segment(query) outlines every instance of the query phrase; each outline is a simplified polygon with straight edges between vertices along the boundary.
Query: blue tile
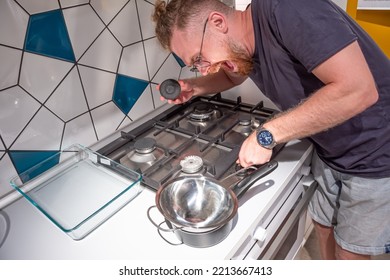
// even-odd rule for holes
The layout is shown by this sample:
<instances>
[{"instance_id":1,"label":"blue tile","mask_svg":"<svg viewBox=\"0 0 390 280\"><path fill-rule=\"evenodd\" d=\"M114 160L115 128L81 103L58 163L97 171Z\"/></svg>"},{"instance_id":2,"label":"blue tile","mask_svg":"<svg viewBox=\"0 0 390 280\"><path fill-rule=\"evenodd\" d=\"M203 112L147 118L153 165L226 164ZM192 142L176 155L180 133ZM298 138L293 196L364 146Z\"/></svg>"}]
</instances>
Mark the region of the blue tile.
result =
<instances>
[{"instance_id":1,"label":"blue tile","mask_svg":"<svg viewBox=\"0 0 390 280\"><path fill-rule=\"evenodd\" d=\"M181 57L179 57L174 53L172 53L174 57L178 63L182 68L187 66L186 65L180 58Z\"/></svg>"},{"instance_id":2,"label":"blue tile","mask_svg":"<svg viewBox=\"0 0 390 280\"><path fill-rule=\"evenodd\" d=\"M26 35L25 50L35 53L44 55L55 58L63 59L71 62L75 62L75 58L63 15L61 10L55 10L37 14L30 16L28 27Z\"/></svg>"},{"instance_id":3,"label":"blue tile","mask_svg":"<svg viewBox=\"0 0 390 280\"><path fill-rule=\"evenodd\" d=\"M148 85L148 81L141 80L134 78L118 74L116 78L115 86L113 94L113 101L124 114L128 114L131 109L139 98L145 89Z\"/></svg>"},{"instance_id":4,"label":"blue tile","mask_svg":"<svg viewBox=\"0 0 390 280\"><path fill-rule=\"evenodd\" d=\"M9 155L13 162L18 174L20 174L34 166L39 164L38 168L34 169L34 171L30 173L28 177L21 178L24 183L44 172L59 163L60 155L59 151L10 151Z\"/></svg>"}]
</instances>

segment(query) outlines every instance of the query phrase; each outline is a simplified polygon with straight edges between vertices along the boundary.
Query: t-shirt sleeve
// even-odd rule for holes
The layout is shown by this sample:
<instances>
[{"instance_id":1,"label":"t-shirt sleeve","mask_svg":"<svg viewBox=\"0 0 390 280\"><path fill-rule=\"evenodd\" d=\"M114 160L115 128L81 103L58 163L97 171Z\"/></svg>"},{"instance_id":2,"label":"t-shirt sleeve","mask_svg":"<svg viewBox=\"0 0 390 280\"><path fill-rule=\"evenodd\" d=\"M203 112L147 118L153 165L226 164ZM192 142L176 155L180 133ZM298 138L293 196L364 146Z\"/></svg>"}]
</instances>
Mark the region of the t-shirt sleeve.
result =
<instances>
[{"instance_id":1,"label":"t-shirt sleeve","mask_svg":"<svg viewBox=\"0 0 390 280\"><path fill-rule=\"evenodd\" d=\"M280 0L278 4L274 6L272 24L275 30L275 34L279 39L281 43L291 55L295 57L310 72L317 66L357 39L357 37L345 22L343 16L340 15L334 3L322 0Z\"/></svg>"}]
</instances>

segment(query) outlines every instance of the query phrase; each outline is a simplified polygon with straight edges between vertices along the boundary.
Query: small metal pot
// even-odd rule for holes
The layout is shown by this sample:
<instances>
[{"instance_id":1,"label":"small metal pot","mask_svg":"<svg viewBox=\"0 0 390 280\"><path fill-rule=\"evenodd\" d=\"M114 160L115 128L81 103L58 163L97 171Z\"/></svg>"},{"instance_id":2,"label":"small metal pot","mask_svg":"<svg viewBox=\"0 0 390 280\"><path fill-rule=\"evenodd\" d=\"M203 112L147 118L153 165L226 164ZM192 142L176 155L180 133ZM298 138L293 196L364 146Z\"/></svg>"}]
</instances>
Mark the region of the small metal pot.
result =
<instances>
[{"instance_id":1,"label":"small metal pot","mask_svg":"<svg viewBox=\"0 0 390 280\"><path fill-rule=\"evenodd\" d=\"M159 231L173 231L183 243L191 246L198 247L212 246L225 238L229 233L232 227L232 220L236 215L238 207L238 198L244 193L259 179L267 175L275 169L278 165L276 161L272 161L261 166L236 184L231 188L223 186L217 181L202 175L185 176L176 178L168 182L159 188L156 194L156 206L149 207L147 215L150 221L157 227ZM152 207L157 207L166 220L169 229L163 229L152 220L150 216L150 211Z\"/></svg>"}]
</instances>

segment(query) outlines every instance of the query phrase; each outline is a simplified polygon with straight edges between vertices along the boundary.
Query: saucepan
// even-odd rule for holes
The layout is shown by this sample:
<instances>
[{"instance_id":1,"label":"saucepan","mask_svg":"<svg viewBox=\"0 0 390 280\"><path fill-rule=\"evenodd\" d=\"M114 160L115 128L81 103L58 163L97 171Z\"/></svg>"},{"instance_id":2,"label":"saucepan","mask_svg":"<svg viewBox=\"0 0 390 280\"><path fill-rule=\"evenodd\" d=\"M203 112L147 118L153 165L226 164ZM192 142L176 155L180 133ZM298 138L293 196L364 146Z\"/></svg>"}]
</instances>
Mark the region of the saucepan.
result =
<instances>
[{"instance_id":1,"label":"saucepan","mask_svg":"<svg viewBox=\"0 0 390 280\"><path fill-rule=\"evenodd\" d=\"M244 194L256 181L272 172L278 165L277 161L273 160L257 168L238 182L230 186L225 186L212 178L202 175L193 175L178 177L164 184L158 189L155 199L156 205L149 208L147 214L150 221L157 227L159 231L173 231L182 243L195 247L208 247L216 244L223 240L230 232L233 224L233 218L236 216L238 208L238 198ZM155 223L151 217L150 210L156 206L159 211L164 217L165 221L169 228L164 228L159 224Z\"/></svg>"}]
</instances>

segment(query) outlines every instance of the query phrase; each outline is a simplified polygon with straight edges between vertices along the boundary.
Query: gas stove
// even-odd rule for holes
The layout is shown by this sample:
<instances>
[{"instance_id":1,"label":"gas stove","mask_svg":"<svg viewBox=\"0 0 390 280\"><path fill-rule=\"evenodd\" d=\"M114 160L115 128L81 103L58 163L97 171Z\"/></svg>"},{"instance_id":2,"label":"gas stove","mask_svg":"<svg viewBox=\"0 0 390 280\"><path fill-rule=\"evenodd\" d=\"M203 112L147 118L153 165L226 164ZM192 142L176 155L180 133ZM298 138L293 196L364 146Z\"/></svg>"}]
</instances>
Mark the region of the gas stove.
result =
<instances>
[{"instance_id":1,"label":"gas stove","mask_svg":"<svg viewBox=\"0 0 390 280\"><path fill-rule=\"evenodd\" d=\"M236 101L222 98L221 94L217 94L210 97L197 97L185 104L173 106L155 117L141 124L128 132L121 132L120 137L98 150L98 152L142 174L142 183L153 190L157 190L162 185L169 180L179 176L191 174L202 174L217 180L228 178L233 182L237 182L245 176L245 172L238 172L242 169L236 162L241 145L246 138L264 122L275 115L279 111L264 106L262 101L255 105L244 104L239 96ZM282 147L278 145L274 150L275 156Z\"/></svg>"}]
</instances>

